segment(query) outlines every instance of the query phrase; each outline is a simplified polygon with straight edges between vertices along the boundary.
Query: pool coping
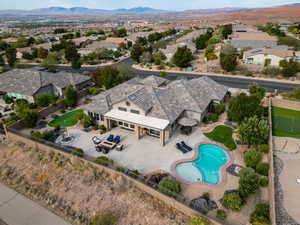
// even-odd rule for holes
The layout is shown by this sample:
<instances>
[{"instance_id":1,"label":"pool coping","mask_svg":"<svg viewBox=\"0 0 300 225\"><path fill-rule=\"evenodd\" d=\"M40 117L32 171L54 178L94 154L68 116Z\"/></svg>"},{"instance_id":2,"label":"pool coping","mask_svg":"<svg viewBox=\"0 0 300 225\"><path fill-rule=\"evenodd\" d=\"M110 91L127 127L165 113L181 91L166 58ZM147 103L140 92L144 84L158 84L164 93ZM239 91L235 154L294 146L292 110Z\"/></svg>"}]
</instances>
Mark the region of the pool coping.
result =
<instances>
[{"instance_id":1,"label":"pool coping","mask_svg":"<svg viewBox=\"0 0 300 225\"><path fill-rule=\"evenodd\" d=\"M204 141L206 142L201 142L195 145L194 149L195 153L193 157L189 159L184 159L176 161L171 165L171 172L172 174L175 178L177 180L184 184L191 185L204 185L212 187L222 187L227 182L227 178L226 169L234 162L234 158L231 150L230 150L222 144L216 142L210 141ZM220 183L216 184L209 184L205 182L193 182L187 181L182 178L178 175L176 171L176 167L178 164L191 162L197 159L199 155L199 149L198 151L199 146L207 144L215 145L222 148L226 151L230 158L230 159L227 163L223 165L221 170L222 180Z\"/></svg>"}]
</instances>

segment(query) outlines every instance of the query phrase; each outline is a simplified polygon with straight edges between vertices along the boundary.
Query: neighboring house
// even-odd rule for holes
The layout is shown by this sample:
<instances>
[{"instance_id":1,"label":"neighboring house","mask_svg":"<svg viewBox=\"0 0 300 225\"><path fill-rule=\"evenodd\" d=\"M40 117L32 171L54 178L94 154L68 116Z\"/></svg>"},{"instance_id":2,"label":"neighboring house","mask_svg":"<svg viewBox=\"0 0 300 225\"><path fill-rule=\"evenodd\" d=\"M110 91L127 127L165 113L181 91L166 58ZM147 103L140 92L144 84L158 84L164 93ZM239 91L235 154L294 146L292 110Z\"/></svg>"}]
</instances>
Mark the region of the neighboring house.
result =
<instances>
[{"instance_id":1,"label":"neighboring house","mask_svg":"<svg viewBox=\"0 0 300 225\"><path fill-rule=\"evenodd\" d=\"M167 84L167 80L156 76L151 76L144 79L134 78L102 93L93 97L91 103L82 107L87 114L95 118L100 124L104 125L109 130L114 127L120 127L135 133L136 138L139 139L144 135L148 135L159 138L161 145L164 145L169 138L171 138L178 126L178 120L184 117L195 120L200 123L209 111L213 111L215 105L225 101L228 94L228 87L219 84L207 77L203 77L191 80L178 80Z\"/></svg>"},{"instance_id":2,"label":"neighboring house","mask_svg":"<svg viewBox=\"0 0 300 225\"><path fill-rule=\"evenodd\" d=\"M16 48L17 54L16 52L16 56L19 60L20 59L22 58L24 53L30 53L31 55L32 51L31 47L25 47L23 48Z\"/></svg>"},{"instance_id":3,"label":"neighboring house","mask_svg":"<svg viewBox=\"0 0 300 225\"><path fill-rule=\"evenodd\" d=\"M134 43L136 42L139 37L147 38L149 35L150 34L154 32L152 31L150 32L137 32L130 34L127 38L127 40L132 41Z\"/></svg>"},{"instance_id":4,"label":"neighboring house","mask_svg":"<svg viewBox=\"0 0 300 225\"><path fill-rule=\"evenodd\" d=\"M295 52L295 61L300 63L300 51L296 51L298 52Z\"/></svg>"},{"instance_id":5,"label":"neighboring house","mask_svg":"<svg viewBox=\"0 0 300 225\"><path fill-rule=\"evenodd\" d=\"M267 63L272 66L279 66L280 61L283 60L288 60L293 58L294 56L294 52L290 50L281 49L277 48L257 48L259 49L255 49L244 52L243 59L244 63L249 64L265 65L266 60L270 61Z\"/></svg>"},{"instance_id":6,"label":"neighboring house","mask_svg":"<svg viewBox=\"0 0 300 225\"><path fill-rule=\"evenodd\" d=\"M193 31L181 37L176 40L176 43L188 42L192 42L193 41L198 37L201 35L206 33L207 29L205 28L203 29L201 29Z\"/></svg>"},{"instance_id":7,"label":"neighboring house","mask_svg":"<svg viewBox=\"0 0 300 225\"><path fill-rule=\"evenodd\" d=\"M0 74L0 92L19 99L25 99L32 104L34 101L34 97L41 94L47 94L45 93L61 96L63 95L63 90L70 85L74 86L78 90L80 90L90 86L91 82L89 77L76 73L71 73L61 72L53 73L37 70L39 69L16 69Z\"/></svg>"},{"instance_id":8,"label":"neighboring house","mask_svg":"<svg viewBox=\"0 0 300 225\"><path fill-rule=\"evenodd\" d=\"M254 49L259 48L266 48L264 47L271 48L275 48L277 45L277 39L275 36L271 36L264 32L256 31L258 32L236 32L232 35L229 38L229 43L233 46L239 50L245 49L248 48Z\"/></svg>"},{"instance_id":9,"label":"neighboring house","mask_svg":"<svg viewBox=\"0 0 300 225\"><path fill-rule=\"evenodd\" d=\"M168 45L166 49L161 49L161 50L165 55L167 59L167 61L170 61L173 56L179 47L187 46L192 52L193 53L195 53L197 49L196 50L195 44L191 41L186 41L188 42L183 42L170 45Z\"/></svg>"},{"instance_id":10,"label":"neighboring house","mask_svg":"<svg viewBox=\"0 0 300 225\"><path fill-rule=\"evenodd\" d=\"M114 50L114 51L118 50L119 46L119 44L118 43L103 41L94 41L94 42L88 45L84 48L79 49L78 53L79 52L82 55L86 55L90 53L94 52L99 49L103 49Z\"/></svg>"}]
</instances>

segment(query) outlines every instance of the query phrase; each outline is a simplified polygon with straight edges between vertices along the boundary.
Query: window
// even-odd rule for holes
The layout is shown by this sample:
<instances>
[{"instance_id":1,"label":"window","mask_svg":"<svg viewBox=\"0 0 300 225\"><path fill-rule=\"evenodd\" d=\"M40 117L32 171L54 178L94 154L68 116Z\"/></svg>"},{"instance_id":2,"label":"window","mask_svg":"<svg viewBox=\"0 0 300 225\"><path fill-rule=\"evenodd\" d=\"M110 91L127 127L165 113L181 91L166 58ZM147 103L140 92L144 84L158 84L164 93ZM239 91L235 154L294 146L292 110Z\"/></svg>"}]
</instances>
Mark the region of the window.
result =
<instances>
[{"instance_id":1,"label":"window","mask_svg":"<svg viewBox=\"0 0 300 225\"><path fill-rule=\"evenodd\" d=\"M121 126L123 126L123 122L119 121L118 124Z\"/></svg>"},{"instance_id":2,"label":"window","mask_svg":"<svg viewBox=\"0 0 300 225\"><path fill-rule=\"evenodd\" d=\"M104 117L101 113L100 118L101 119L99 120L104 121Z\"/></svg>"},{"instance_id":3,"label":"window","mask_svg":"<svg viewBox=\"0 0 300 225\"><path fill-rule=\"evenodd\" d=\"M130 123L130 128L133 129L135 128L135 125L131 124Z\"/></svg>"},{"instance_id":4,"label":"window","mask_svg":"<svg viewBox=\"0 0 300 225\"><path fill-rule=\"evenodd\" d=\"M141 113L137 110L132 110L134 109L130 110L130 112L135 114L139 114Z\"/></svg>"},{"instance_id":5,"label":"window","mask_svg":"<svg viewBox=\"0 0 300 225\"><path fill-rule=\"evenodd\" d=\"M98 113L95 113L94 115L96 120L99 120L100 118Z\"/></svg>"},{"instance_id":6,"label":"window","mask_svg":"<svg viewBox=\"0 0 300 225\"><path fill-rule=\"evenodd\" d=\"M125 128L126 127L129 127L129 124L128 123L124 123Z\"/></svg>"},{"instance_id":7,"label":"window","mask_svg":"<svg viewBox=\"0 0 300 225\"><path fill-rule=\"evenodd\" d=\"M161 136L160 135L160 131L155 130L151 129L150 130L150 135L157 137Z\"/></svg>"},{"instance_id":8,"label":"window","mask_svg":"<svg viewBox=\"0 0 300 225\"><path fill-rule=\"evenodd\" d=\"M119 107L117 108L121 111L125 111L126 113L127 109L123 107Z\"/></svg>"},{"instance_id":9,"label":"window","mask_svg":"<svg viewBox=\"0 0 300 225\"><path fill-rule=\"evenodd\" d=\"M130 106L130 102L126 101L126 106Z\"/></svg>"}]
</instances>

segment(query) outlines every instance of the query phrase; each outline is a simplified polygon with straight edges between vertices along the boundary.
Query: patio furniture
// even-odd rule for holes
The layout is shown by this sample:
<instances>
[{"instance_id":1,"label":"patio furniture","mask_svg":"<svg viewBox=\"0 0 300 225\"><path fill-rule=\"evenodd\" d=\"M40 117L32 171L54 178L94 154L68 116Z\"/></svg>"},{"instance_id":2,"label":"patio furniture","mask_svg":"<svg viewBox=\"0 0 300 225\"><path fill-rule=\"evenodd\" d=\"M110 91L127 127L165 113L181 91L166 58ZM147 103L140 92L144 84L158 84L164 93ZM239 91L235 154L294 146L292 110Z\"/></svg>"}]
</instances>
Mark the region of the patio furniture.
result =
<instances>
[{"instance_id":1,"label":"patio furniture","mask_svg":"<svg viewBox=\"0 0 300 225\"><path fill-rule=\"evenodd\" d=\"M184 154L188 152L180 143L176 143L176 148L182 152Z\"/></svg>"},{"instance_id":2,"label":"patio furniture","mask_svg":"<svg viewBox=\"0 0 300 225\"><path fill-rule=\"evenodd\" d=\"M101 140L96 136L95 135L92 139L93 143L96 145L100 144L101 142Z\"/></svg>"},{"instance_id":3,"label":"patio furniture","mask_svg":"<svg viewBox=\"0 0 300 225\"><path fill-rule=\"evenodd\" d=\"M107 149L111 150L111 149L115 148L116 144L116 143L108 141L103 141L105 142L101 142L99 145L104 148Z\"/></svg>"},{"instance_id":4,"label":"patio furniture","mask_svg":"<svg viewBox=\"0 0 300 225\"><path fill-rule=\"evenodd\" d=\"M191 151L192 151L192 148L189 146L183 141L181 141L181 144L186 150Z\"/></svg>"},{"instance_id":5,"label":"patio furniture","mask_svg":"<svg viewBox=\"0 0 300 225\"><path fill-rule=\"evenodd\" d=\"M97 152L102 152L103 150L101 146L96 146L95 148Z\"/></svg>"},{"instance_id":6,"label":"patio furniture","mask_svg":"<svg viewBox=\"0 0 300 225\"><path fill-rule=\"evenodd\" d=\"M107 141L112 142L114 141L114 135L109 135L109 138L108 136Z\"/></svg>"},{"instance_id":7,"label":"patio furniture","mask_svg":"<svg viewBox=\"0 0 300 225\"><path fill-rule=\"evenodd\" d=\"M109 153L109 149L103 148L102 151L103 154L108 154Z\"/></svg>"},{"instance_id":8,"label":"patio furniture","mask_svg":"<svg viewBox=\"0 0 300 225\"><path fill-rule=\"evenodd\" d=\"M114 142L117 144L119 144L121 139L120 136L116 136L113 141Z\"/></svg>"},{"instance_id":9,"label":"patio furniture","mask_svg":"<svg viewBox=\"0 0 300 225\"><path fill-rule=\"evenodd\" d=\"M122 151L124 146L122 145L124 144L120 144L116 146L116 150L118 151Z\"/></svg>"},{"instance_id":10,"label":"patio furniture","mask_svg":"<svg viewBox=\"0 0 300 225\"><path fill-rule=\"evenodd\" d=\"M181 127L180 129L182 134L186 135L190 135L192 132L192 128L198 124L198 121L194 119L186 117L182 117L184 118L179 119L178 123Z\"/></svg>"}]
</instances>

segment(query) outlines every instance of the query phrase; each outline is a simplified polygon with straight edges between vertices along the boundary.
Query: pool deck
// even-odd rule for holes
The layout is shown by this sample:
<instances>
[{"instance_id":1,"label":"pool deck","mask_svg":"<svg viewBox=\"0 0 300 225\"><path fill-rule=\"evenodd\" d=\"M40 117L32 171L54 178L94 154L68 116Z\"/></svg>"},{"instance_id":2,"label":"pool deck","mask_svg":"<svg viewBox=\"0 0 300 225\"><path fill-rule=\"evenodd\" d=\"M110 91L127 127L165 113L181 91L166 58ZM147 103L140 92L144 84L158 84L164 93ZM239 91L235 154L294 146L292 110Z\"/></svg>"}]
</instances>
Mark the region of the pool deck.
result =
<instances>
[{"instance_id":1,"label":"pool deck","mask_svg":"<svg viewBox=\"0 0 300 225\"><path fill-rule=\"evenodd\" d=\"M211 141L207 141L205 142L201 142L195 145L194 149L194 153L195 152L193 157L189 159L185 159L179 160L173 163L171 167L171 171L173 176L179 181L182 183L189 185L193 184L194 185L204 185L214 187L218 187L218 186L222 187L227 181L227 175L226 170L234 161L234 157L231 151L222 144ZM178 175L176 171L176 167L178 164L192 162L197 159L198 159L199 155L199 146L203 145L207 144L208 144L217 146L225 150L229 156L229 160L226 164L222 166L221 173L222 180L220 183L216 184L209 184L205 182L190 182L183 179Z\"/></svg>"}]
</instances>

